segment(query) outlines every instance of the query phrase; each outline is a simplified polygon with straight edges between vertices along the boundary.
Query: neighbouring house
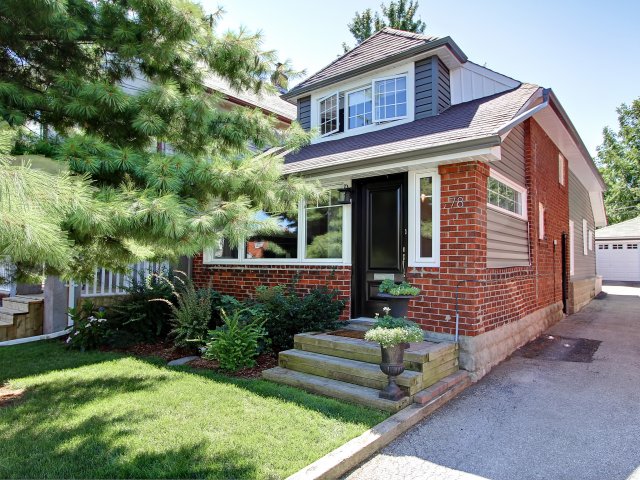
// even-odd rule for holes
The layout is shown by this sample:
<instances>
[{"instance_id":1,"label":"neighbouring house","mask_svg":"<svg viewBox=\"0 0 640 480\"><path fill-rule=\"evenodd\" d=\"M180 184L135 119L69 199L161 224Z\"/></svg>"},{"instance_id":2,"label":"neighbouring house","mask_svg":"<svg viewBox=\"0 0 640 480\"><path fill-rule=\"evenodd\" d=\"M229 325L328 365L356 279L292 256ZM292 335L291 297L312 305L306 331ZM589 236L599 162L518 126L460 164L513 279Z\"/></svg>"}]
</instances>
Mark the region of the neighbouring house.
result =
<instances>
[{"instance_id":1,"label":"neighbouring house","mask_svg":"<svg viewBox=\"0 0 640 480\"><path fill-rule=\"evenodd\" d=\"M297 215L279 215L282 233L249 240L237 248L222 242L219 248L195 257L192 270L196 282L240 297L252 295L258 285L283 283L298 277L301 289L327 284L339 290L348 304L344 318L373 317L386 304L378 295L378 286L383 279L407 280L421 288L421 295L411 302L409 316L425 330L426 338L441 341L460 339L460 365L478 378L518 347L567 314L578 309L596 293L595 252L582 249L581 237L606 224L602 192L605 186L584 144L552 90L513 79L472 62L450 37L439 38L384 28L282 96L297 105L297 119L303 127L319 133L309 146L285 156L285 172L321 181L332 193L323 203L301 204Z\"/></svg>"},{"instance_id":2,"label":"neighbouring house","mask_svg":"<svg viewBox=\"0 0 640 480\"><path fill-rule=\"evenodd\" d=\"M606 281L617 281L640 282L640 216L596 230L595 235L597 273ZM593 238L590 236L588 247L593 249Z\"/></svg>"}]
</instances>

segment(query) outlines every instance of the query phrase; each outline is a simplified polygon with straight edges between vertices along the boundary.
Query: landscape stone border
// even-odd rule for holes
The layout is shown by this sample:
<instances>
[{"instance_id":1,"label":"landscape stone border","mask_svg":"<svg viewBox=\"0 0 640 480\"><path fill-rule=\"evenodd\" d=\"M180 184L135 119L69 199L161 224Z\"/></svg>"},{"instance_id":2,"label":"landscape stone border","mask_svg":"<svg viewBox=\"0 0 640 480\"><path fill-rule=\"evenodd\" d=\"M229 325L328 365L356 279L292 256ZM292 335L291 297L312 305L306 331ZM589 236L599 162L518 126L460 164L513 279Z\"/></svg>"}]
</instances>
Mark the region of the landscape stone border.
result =
<instances>
[{"instance_id":1,"label":"landscape stone border","mask_svg":"<svg viewBox=\"0 0 640 480\"><path fill-rule=\"evenodd\" d=\"M407 407L304 468L290 476L287 480L315 480L336 479L356 467L365 460L456 396L473 383L467 371L460 371L441 380L430 393L434 396L431 400L423 404L415 403ZM426 400L423 394L422 399Z\"/></svg>"}]
</instances>

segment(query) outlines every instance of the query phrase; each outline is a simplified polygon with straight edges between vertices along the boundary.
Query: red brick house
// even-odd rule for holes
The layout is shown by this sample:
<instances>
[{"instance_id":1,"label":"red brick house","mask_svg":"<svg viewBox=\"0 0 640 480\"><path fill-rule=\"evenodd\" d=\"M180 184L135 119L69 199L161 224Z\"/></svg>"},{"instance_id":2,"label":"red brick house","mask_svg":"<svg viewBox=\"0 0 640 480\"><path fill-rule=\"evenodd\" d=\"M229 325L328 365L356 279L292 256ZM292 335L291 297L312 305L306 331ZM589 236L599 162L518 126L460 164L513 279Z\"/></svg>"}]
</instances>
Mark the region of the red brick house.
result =
<instances>
[{"instance_id":1,"label":"red brick house","mask_svg":"<svg viewBox=\"0 0 640 480\"><path fill-rule=\"evenodd\" d=\"M194 259L193 275L197 282L240 297L252 295L258 285L283 283L298 275L303 289L325 284L340 290L348 304L344 318L371 317L385 305L377 295L377 285L385 278L406 279L423 290L410 305L409 317L422 326L428 339L460 340L460 365L478 378L515 349L561 318L584 305L597 291L592 232L606 222L602 197L604 183L583 143L552 90L519 81L471 62L450 37L437 38L385 28L282 96L297 106L297 122L319 133L311 145L285 157L285 172L318 180L334 193L323 204L301 205L297 216L280 216L283 234L251 239L236 249L225 244Z\"/></svg>"}]
</instances>

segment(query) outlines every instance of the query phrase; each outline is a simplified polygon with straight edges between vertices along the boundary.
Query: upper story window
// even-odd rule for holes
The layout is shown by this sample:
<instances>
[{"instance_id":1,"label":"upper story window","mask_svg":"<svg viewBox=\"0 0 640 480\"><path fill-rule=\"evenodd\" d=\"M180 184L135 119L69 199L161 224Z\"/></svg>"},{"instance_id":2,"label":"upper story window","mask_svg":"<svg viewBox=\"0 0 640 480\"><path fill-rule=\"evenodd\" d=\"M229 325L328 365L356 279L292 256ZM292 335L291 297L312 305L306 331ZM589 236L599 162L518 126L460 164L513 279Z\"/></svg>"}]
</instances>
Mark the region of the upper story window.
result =
<instances>
[{"instance_id":1,"label":"upper story window","mask_svg":"<svg viewBox=\"0 0 640 480\"><path fill-rule=\"evenodd\" d=\"M492 170L487 185L488 192L487 199L489 205L496 210L525 219L526 215L525 200L526 202L526 190L503 176Z\"/></svg>"},{"instance_id":2,"label":"upper story window","mask_svg":"<svg viewBox=\"0 0 640 480\"><path fill-rule=\"evenodd\" d=\"M351 131L397 120L406 119L411 115L409 91L411 87L407 72L393 76L371 80L363 84L352 84L346 87L344 91L338 91L320 98L315 103L317 126L322 137Z\"/></svg>"},{"instance_id":3,"label":"upper story window","mask_svg":"<svg viewBox=\"0 0 640 480\"><path fill-rule=\"evenodd\" d=\"M336 93L324 98L319 101L319 126L321 135L327 135L333 133L338 132L340 128L340 111L339 107L340 99L339 94Z\"/></svg>"},{"instance_id":4,"label":"upper story window","mask_svg":"<svg viewBox=\"0 0 640 480\"><path fill-rule=\"evenodd\" d=\"M352 129L372 124L372 90L370 86L362 89L352 92L347 95L348 99L348 128Z\"/></svg>"},{"instance_id":5,"label":"upper story window","mask_svg":"<svg viewBox=\"0 0 640 480\"><path fill-rule=\"evenodd\" d=\"M407 115L407 95L406 76L398 76L393 78L374 81L375 101L375 117L376 121L388 121L403 118Z\"/></svg>"}]
</instances>

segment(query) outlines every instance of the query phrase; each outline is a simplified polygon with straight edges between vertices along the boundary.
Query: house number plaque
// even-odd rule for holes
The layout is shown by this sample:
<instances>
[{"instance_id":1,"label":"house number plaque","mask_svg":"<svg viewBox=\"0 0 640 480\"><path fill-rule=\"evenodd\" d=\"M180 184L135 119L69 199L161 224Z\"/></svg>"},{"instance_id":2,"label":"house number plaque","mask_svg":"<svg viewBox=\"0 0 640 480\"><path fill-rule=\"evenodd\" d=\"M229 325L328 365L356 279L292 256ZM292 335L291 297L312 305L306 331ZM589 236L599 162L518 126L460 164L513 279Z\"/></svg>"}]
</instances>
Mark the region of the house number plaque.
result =
<instances>
[{"instance_id":1,"label":"house number plaque","mask_svg":"<svg viewBox=\"0 0 640 480\"><path fill-rule=\"evenodd\" d=\"M464 208L464 200L463 196L452 196L454 197L450 197L450 204L449 208Z\"/></svg>"}]
</instances>

